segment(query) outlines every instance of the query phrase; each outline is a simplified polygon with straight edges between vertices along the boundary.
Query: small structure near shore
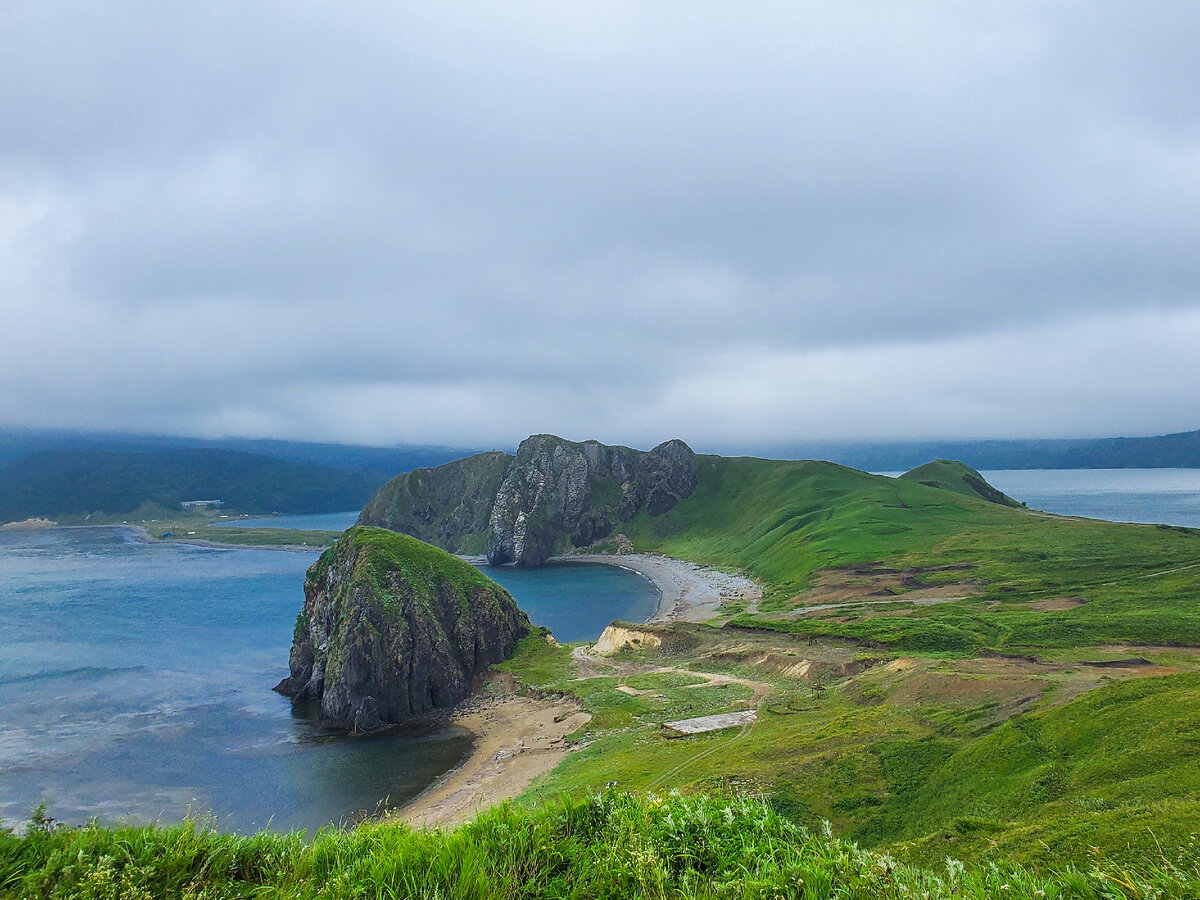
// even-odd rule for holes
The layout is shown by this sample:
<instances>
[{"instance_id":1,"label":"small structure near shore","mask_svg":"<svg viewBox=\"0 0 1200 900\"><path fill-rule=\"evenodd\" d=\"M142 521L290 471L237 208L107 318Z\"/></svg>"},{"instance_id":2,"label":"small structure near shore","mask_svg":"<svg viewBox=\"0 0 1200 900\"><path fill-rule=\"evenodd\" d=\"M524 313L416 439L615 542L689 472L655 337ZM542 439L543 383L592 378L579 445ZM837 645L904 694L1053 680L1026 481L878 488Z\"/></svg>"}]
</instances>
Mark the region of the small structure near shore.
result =
<instances>
[{"instance_id":1,"label":"small structure near shore","mask_svg":"<svg viewBox=\"0 0 1200 900\"><path fill-rule=\"evenodd\" d=\"M757 721L757 710L745 710L737 712L717 714L682 720L662 723L662 727L667 731L669 737L680 737L722 730L729 728L752 724Z\"/></svg>"}]
</instances>

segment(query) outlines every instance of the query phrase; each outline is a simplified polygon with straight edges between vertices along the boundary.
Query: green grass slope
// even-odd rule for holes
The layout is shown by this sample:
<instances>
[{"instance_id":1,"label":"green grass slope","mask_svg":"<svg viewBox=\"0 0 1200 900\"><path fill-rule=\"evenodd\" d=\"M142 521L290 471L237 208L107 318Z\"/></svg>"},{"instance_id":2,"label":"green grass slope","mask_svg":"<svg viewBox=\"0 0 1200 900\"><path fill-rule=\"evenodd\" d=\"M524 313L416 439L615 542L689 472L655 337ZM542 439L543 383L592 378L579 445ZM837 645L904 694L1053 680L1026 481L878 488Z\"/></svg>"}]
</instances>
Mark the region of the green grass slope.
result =
<instances>
[{"instance_id":1,"label":"green grass slope","mask_svg":"<svg viewBox=\"0 0 1200 900\"><path fill-rule=\"evenodd\" d=\"M964 463L954 460L938 459L915 468L900 476L900 478L919 482L928 486L954 491L969 496L982 498L991 502L1014 507L1023 505L987 483L980 473Z\"/></svg>"},{"instance_id":2,"label":"green grass slope","mask_svg":"<svg viewBox=\"0 0 1200 900\"><path fill-rule=\"evenodd\" d=\"M609 778L631 789L756 790L804 825L831 820L838 832L916 862L934 863L948 855L1050 866L1106 853L1133 862L1195 853L1200 826L1196 751L1200 741L1200 533L1187 529L1126 525L1054 516L991 502L968 490L876 476L828 463L706 457L698 490L663 517L641 516L627 527L635 547L752 573L765 587L764 599L754 607L727 607L715 625L678 627L672 648L626 650L582 678L571 654L530 646L506 665L534 687L573 691L594 714L589 744L529 792L528 801L601 788ZM661 668L756 683L763 700L755 726L681 741L664 739L656 723L696 708L664 686L633 681ZM705 713L744 708L745 698L731 684L724 699L711 691ZM815 681L829 686L828 697L815 701L808 690ZM632 696L624 688L655 688Z\"/></svg>"},{"instance_id":3,"label":"green grass slope","mask_svg":"<svg viewBox=\"0 0 1200 900\"><path fill-rule=\"evenodd\" d=\"M876 642L905 651L972 653L982 650L1067 647L1119 641L1161 644L1200 644L1200 533L1188 529L1129 525L1049 516L913 481L876 476L824 462L791 462L705 457L701 464L701 482L695 493L662 517L641 516L626 528L636 548L748 572L764 584L766 596L758 610L737 620L744 625L762 624L808 634L837 635ZM879 570L907 573L906 584L890 588L897 598L965 580L971 596L907 610L905 616L804 616L805 594L824 572L864 580ZM1050 616L1036 605L1063 596L1074 600Z\"/></svg>"}]
</instances>

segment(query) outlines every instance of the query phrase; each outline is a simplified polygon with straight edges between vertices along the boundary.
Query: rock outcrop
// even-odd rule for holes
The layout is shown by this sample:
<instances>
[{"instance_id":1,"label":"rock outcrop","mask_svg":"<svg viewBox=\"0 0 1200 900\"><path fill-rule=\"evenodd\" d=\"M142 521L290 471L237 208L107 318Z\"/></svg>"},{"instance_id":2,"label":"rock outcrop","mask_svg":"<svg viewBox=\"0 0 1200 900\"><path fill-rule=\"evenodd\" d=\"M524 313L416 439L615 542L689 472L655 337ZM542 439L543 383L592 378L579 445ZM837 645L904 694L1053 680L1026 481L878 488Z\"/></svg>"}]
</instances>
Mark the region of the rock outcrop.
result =
<instances>
[{"instance_id":1,"label":"rock outcrop","mask_svg":"<svg viewBox=\"0 0 1200 900\"><path fill-rule=\"evenodd\" d=\"M651 516L663 515L695 490L700 476L697 457L684 441L670 440L647 452L591 441L576 443L551 435L534 435L522 442L515 456L497 453L484 454L434 469L417 470L392 480L365 506L358 523L382 526L420 537L451 551L485 553L493 564L536 566L569 547L582 547L613 534L619 523L630 521L644 511Z\"/></svg>"},{"instance_id":2,"label":"rock outcrop","mask_svg":"<svg viewBox=\"0 0 1200 900\"><path fill-rule=\"evenodd\" d=\"M514 460L511 454L500 452L487 452L432 468L417 469L394 478L376 492L361 511L357 524L381 527L409 534L450 552L483 554L487 550L486 539L492 510L497 493Z\"/></svg>"},{"instance_id":3,"label":"rock outcrop","mask_svg":"<svg viewBox=\"0 0 1200 900\"><path fill-rule=\"evenodd\" d=\"M530 628L528 619L506 591L468 563L410 536L377 528L353 527L319 558L306 575L304 605L296 624L290 659L290 673L275 690L319 706L322 723L365 733L453 706L465 697L488 666L504 659Z\"/></svg>"}]
</instances>

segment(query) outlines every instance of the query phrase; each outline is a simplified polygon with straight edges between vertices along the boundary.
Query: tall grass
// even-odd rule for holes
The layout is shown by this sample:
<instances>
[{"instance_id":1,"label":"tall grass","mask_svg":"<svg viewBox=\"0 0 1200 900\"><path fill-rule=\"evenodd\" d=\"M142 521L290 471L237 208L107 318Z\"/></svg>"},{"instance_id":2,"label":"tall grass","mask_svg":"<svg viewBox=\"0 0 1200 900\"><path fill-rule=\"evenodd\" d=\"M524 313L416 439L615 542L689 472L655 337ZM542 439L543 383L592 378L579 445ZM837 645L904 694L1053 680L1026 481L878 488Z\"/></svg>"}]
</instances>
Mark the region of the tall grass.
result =
<instances>
[{"instance_id":1,"label":"tall grass","mask_svg":"<svg viewBox=\"0 0 1200 900\"><path fill-rule=\"evenodd\" d=\"M452 832L415 831L399 825L369 824L350 832L323 830L307 843L300 835L263 833L247 837L220 834L188 824L141 828L59 828L37 817L25 835L0 834L0 896L97 900L156 898L419 898L446 900L505 898L993 898L1139 900L1200 897L1200 864L1156 860L1130 869L1098 860L1090 867L1038 872L1018 865L965 865L950 859L940 872L912 867L824 833L810 833L754 798L637 796L612 791L586 799L548 804L532 812L505 805Z\"/></svg>"}]
</instances>

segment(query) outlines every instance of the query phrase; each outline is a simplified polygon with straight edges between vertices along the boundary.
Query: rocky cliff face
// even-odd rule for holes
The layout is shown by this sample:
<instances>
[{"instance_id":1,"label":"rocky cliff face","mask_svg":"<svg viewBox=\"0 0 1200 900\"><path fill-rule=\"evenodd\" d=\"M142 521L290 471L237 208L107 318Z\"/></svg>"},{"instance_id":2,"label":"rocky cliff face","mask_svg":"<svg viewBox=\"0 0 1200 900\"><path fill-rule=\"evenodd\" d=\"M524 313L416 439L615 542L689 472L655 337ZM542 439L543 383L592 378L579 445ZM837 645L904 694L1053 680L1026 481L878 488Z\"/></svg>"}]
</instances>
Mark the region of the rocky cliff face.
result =
<instances>
[{"instance_id":1,"label":"rocky cliff face","mask_svg":"<svg viewBox=\"0 0 1200 900\"><path fill-rule=\"evenodd\" d=\"M412 537L376 528L355 527L347 531L307 572L304 605L296 625L290 657L290 674L275 689L301 700L319 704L322 722L358 733L368 732L452 706L467 696L475 680L492 664L503 660L529 629L528 619L506 591L468 563Z\"/></svg>"},{"instance_id":2,"label":"rocky cliff face","mask_svg":"<svg viewBox=\"0 0 1200 900\"><path fill-rule=\"evenodd\" d=\"M564 539L578 547L610 535L620 521L629 521L644 508L653 516L666 512L695 489L699 474L694 453L681 441L669 441L646 453L594 442L572 443L553 436L537 435L525 440L498 491L489 522L492 540L488 556L493 564L541 565L560 548Z\"/></svg>"},{"instance_id":3,"label":"rocky cliff face","mask_svg":"<svg viewBox=\"0 0 1200 900\"><path fill-rule=\"evenodd\" d=\"M398 477L382 488L363 510L358 523L378 525L415 535L454 552L486 552L492 564L539 565L568 546L584 546L609 535L645 510L652 517L667 512L695 490L700 475L695 454L684 442L672 439L647 452L590 441L575 443L550 435L534 435L522 442L515 457L500 453L484 454L434 469L419 470Z\"/></svg>"},{"instance_id":4,"label":"rocky cliff face","mask_svg":"<svg viewBox=\"0 0 1200 900\"><path fill-rule=\"evenodd\" d=\"M434 468L417 469L394 478L377 491L360 513L358 524L382 527L412 535L451 552L484 553L488 549L485 538L497 492L515 458L510 454L491 451Z\"/></svg>"}]
</instances>

